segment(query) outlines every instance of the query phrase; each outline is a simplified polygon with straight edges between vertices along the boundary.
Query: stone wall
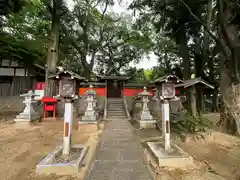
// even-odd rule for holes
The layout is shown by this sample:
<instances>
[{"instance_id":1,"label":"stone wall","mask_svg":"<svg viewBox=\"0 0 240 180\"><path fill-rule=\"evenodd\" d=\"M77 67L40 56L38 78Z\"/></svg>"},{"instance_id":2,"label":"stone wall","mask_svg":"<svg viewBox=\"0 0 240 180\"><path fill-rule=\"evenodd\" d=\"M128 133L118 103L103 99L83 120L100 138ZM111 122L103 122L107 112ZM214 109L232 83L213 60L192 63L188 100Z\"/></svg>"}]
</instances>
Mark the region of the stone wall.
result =
<instances>
[{"instance_id":1,"label":"stone wall","mask_svg":"<svg viewBox=\"0 0 240 180\"><path fill-rule=\"evenodd\" d=\"M128 96L130 97L125 97L128 109L129 113L131 114L133 107L134 97L132 97Z\"/></svg>"},{"instance_id":2,"label":"stone wall","mask_svg":"<svg viewBox=\"0 0 240 180\"><path fill-rule=\"evenodd\" d=\"M161 104L159 100L154 100L151 98L149 98L150 102L149 100L148 107L152 115L155 119L157 119L161 118Z\"/></svg>"},{"instance_id":3,"label":"stone wall","mask_svg":"<svg viewBox=\"0 0 240 180\"><path fill-rule=\"evenodd\" d=\"M132 120L136 120L138 115L140 114L141 108L141 103L142 103L140 99L137 99L133 97L132 99L132 103L131 110L132 108L130 115L131 113L131 116Z\"/></svg>"},{"instance_id":4,"label":"stone wall","mask_svg":"<svg viewBox=\"0 0 240 180\"><path fill-rule=\"evenodd\" d=\"M0 110L1 114L5 112L16 112L14 113L21 112L24 108L25 106L23 102L24 100L24 98L19 96L10 96L6 97L0 97Z\"/></svg>"}]
</instances>

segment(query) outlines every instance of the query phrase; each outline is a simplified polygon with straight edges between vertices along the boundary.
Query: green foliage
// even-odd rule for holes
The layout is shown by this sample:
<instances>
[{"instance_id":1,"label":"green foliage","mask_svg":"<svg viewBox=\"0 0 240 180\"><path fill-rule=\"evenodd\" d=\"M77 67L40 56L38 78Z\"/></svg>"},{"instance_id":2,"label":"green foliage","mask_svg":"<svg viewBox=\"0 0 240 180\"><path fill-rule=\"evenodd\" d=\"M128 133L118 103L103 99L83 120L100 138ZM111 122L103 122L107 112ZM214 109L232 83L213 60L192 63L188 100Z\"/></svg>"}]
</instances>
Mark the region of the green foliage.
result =
<instances>
[{"instance_id":1,"label":"green foliage","mask_svg":"<svg viewBox=\"0 0 240 180\"><path fill-rule=\"evenodd\" d=\"M134 68L130 68L126 70L125 71L126 75L130 78L129 82L132 83L142 84L146 84L148 81L148 79L145 73L145 70L143 69L137 69L135 66Z\"/></svg>"},{"instance_id":2,"label":"green foliage","mask_svg":"<svg viewBox=\"0 0 240 180\"><path fill-rule=\"evenodd\" d=\"M43 49L44 46L41 42L33 40L24 40L18 39L9 35L5 33L1 33L0 36L0 47L1 45L0 54L0 58L3 59L14 59L27 62L32 61L41 65L44 65L45 56L46 54L44 50Z\"/></svg>"},{"instance_id":3,"label":"green foliage","mask_svg":"<svg viewBox=\"0 0 240 180\"><path fill-rule=\"evenodd\" d=\"M47 13L46 9L43 5L40 0L32 1L27 1L24 6L17 14L11 13L7 15L3 24L2 23L2 28L0 32L0 43L1 47L0 52L0 58L5 59L14 59L26 62L33 62L41 65L45 65L46 54L46 50L47 36L50 23L48 20L44 20L44 16L40 17L38 16Z\"/></svg>"},{"instance_id":4,"label":"green foliage","mask_svg":"<svg viewBox=\"0 0 240 180\"><path fill-rule=\"evenodd\" d=\"M173 129L173 131L180 133L191 133L204 132L208 129L213 127L213 123L202 115L201 113L196 116L198 117L194 117L192 116L188 113L186 113L185 116L179 116L179 118L177 122L171 123L171 129Z\"/></svg>"},{"instance_id":5,"label":"green foliage","mask_svg":"<svg viewBox=\"0 0 240 180\"><path fill-rule=\"evenodd\" d=\"M19 12L26 2L26 0L1 0L0 3L0 16L2 15L6 15L12 12L15 13Z\"/></svg>"}]
</instances>

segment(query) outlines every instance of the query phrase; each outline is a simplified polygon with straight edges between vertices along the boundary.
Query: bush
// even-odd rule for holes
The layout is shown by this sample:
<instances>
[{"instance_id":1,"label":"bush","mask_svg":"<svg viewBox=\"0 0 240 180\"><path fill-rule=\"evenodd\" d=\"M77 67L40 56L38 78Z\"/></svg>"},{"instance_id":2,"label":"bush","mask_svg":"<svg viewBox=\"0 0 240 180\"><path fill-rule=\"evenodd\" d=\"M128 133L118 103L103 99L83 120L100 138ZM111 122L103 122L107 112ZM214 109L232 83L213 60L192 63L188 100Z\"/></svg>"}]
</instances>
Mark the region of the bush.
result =
<instances>
[{"instance_id":1,"label":"bush","mask_svg":"<svg viewBox=\"0 0 240 180\"><path fill-rule=\"evenodd\" d=\"M180 118L177 122L173 123L171 123L171 129L176 132L180 133L184 133L188 134L189 133L206 132L206 130L211 128L213 127L213 123L209 120L207 118L203 117L201 113L196 116L198 117L194 117L192 116L188 113L185 114L185 115Z\"/></svg>"}]
</instances>

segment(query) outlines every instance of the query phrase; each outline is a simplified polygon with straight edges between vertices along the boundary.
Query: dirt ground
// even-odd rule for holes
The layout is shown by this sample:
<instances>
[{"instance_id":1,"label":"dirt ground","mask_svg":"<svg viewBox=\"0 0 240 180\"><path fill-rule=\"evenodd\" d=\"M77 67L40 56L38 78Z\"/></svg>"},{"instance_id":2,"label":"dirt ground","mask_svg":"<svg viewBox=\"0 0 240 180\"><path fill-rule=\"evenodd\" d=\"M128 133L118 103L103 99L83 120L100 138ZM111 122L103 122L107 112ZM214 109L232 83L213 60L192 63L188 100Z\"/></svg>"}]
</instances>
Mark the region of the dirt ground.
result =
<instances>
[{"instance_id":1,"label":"dirt ground","mask_svg":"<svg viewBox=\"0 0 240 180\"><path fill-rule=\"evenodd\" d=\"M171 134L171 138L176 141L178 145L194 158L195 167L188 169L177 169L161 168L157 168L155 162L151 168L158 180L240 180L240 138L222 133L216 131L217 128L213 128L215 129L207 133L201 133L197 135L189 135L186 142L181 141L179 137L175 134ZM161 131L154 129L146 129L142 130L136 130L136 133L139 137L141 142L150 141L156 139L161 139ZM210 113L205 116L215 124L219 119L219 113ZM155 161L153 158L151 161Z\"/></svg>"},{"instance_id":2,"label":"dirt ground","mask_svg":"<svg viewBox=\"0 0 240 180\"><path fill-rule=\"evenodd\" d=\"M76 175L79 177L57 177L56 175L46 176L39 176L35 174L35 169L37 164L45 157L58 145L62 143L63 127L63 121L59 120L53 122L46 122L34 124L28 127L21 127L14 124L0 124L0 180L5 180L62 180L81 179L82 175L80 174ZM82 129L77 131L75 127L72 135L73 139L73 144L87 144L92 143L93 147L95 147L98 141L100 131L93 130L92 132L88 132L85 130L90 128L85 126L80 128ZM94 153L94 149L90 150L87 152ZM90 156L88 155L88 159L90 160Z\"/></svg>"},{"instance_id":3,"label":"dirt ground","mask_svg":"<svg viewBox=\"0 0 240 180\"><path fill-rule=\"evenodd\" d=\"M184 143L177 142L182 148L189 154L194 158L195 167L188 169L182 170L184 169L176 169L172 170L166 169L155 169L156 173L159 180L240 180L240 139L232 136L217 132L212 132L211 135L202 136L202 138L197 138L194 136L190 137L188 141Z\"/></svg>"}]
</instances>

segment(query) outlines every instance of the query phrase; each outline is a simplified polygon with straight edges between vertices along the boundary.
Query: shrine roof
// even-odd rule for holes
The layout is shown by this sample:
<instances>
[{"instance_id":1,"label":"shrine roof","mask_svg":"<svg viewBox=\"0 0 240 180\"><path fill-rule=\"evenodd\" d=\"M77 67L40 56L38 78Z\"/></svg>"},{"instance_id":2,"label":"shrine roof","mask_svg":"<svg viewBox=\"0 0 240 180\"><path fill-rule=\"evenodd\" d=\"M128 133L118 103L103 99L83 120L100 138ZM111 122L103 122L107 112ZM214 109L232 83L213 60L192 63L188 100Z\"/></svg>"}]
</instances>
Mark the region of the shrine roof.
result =
<instances>
[{"instance_id":1,"label":"shrine roof","mask_svg":"<svg viewBox=\"0 0 240 180\"><path fill-rule=\"evenodd\" d=\"M127 80L130 78L126 76L117 76L111 75L113 76L99 76L100 79L107 80Z\"/></svg>"},{"instance_id":2,"label":"shrine roof","mask_svg":"<svg viewBox=\"0 0 240 180\"><path fill-rule=\"evenodd\" d=\"M114 66L110 68L106 73L102 75L98 75L97 77L101 79L110 80L127 80L130 78L126 76L121 74L116 68L115 66Z\"/></svg>"},{"instance_id":3,"label":"shrine roof","mask_svg":"<svg viewBox=\"0 0 240 180\"><path fill-rule=\"evenodd\" d=\"M77 74L70 70L60 67L56 68L58 69L57 73L49 76L48 78L57 78L61 75L63 74L66 75L67 74L74 78L75 78L79 80L85 81L87 80L83 77Z\"/></svg>"},{"instance_id":4,"label":"shrine roof","mask_svg":"<svg viewBox=\"0 0 240 180\"><path fill-rule=\"evenodd\" d=\"M201 84L207 86L209 88L214 89L215 87L204 80L200 77L197 78L184 81L184 83L178 84L174 86L177 87L182 87L186 88L197 84Z\"/></svg>"},{"instance_id":5,"label":"shrine roof","mask_svg":"<svg viewBox=\"0 0 240 180\"><path fill-rule=\"evenodd\" d=\"M172 78L175 78L178 82L182 83L185 82L177 77L179 76L177 76L173 74L174 75L166 75L158 78L152 81L151 83L162 83L167 81Z\"/></svg>"}]
</instances>

